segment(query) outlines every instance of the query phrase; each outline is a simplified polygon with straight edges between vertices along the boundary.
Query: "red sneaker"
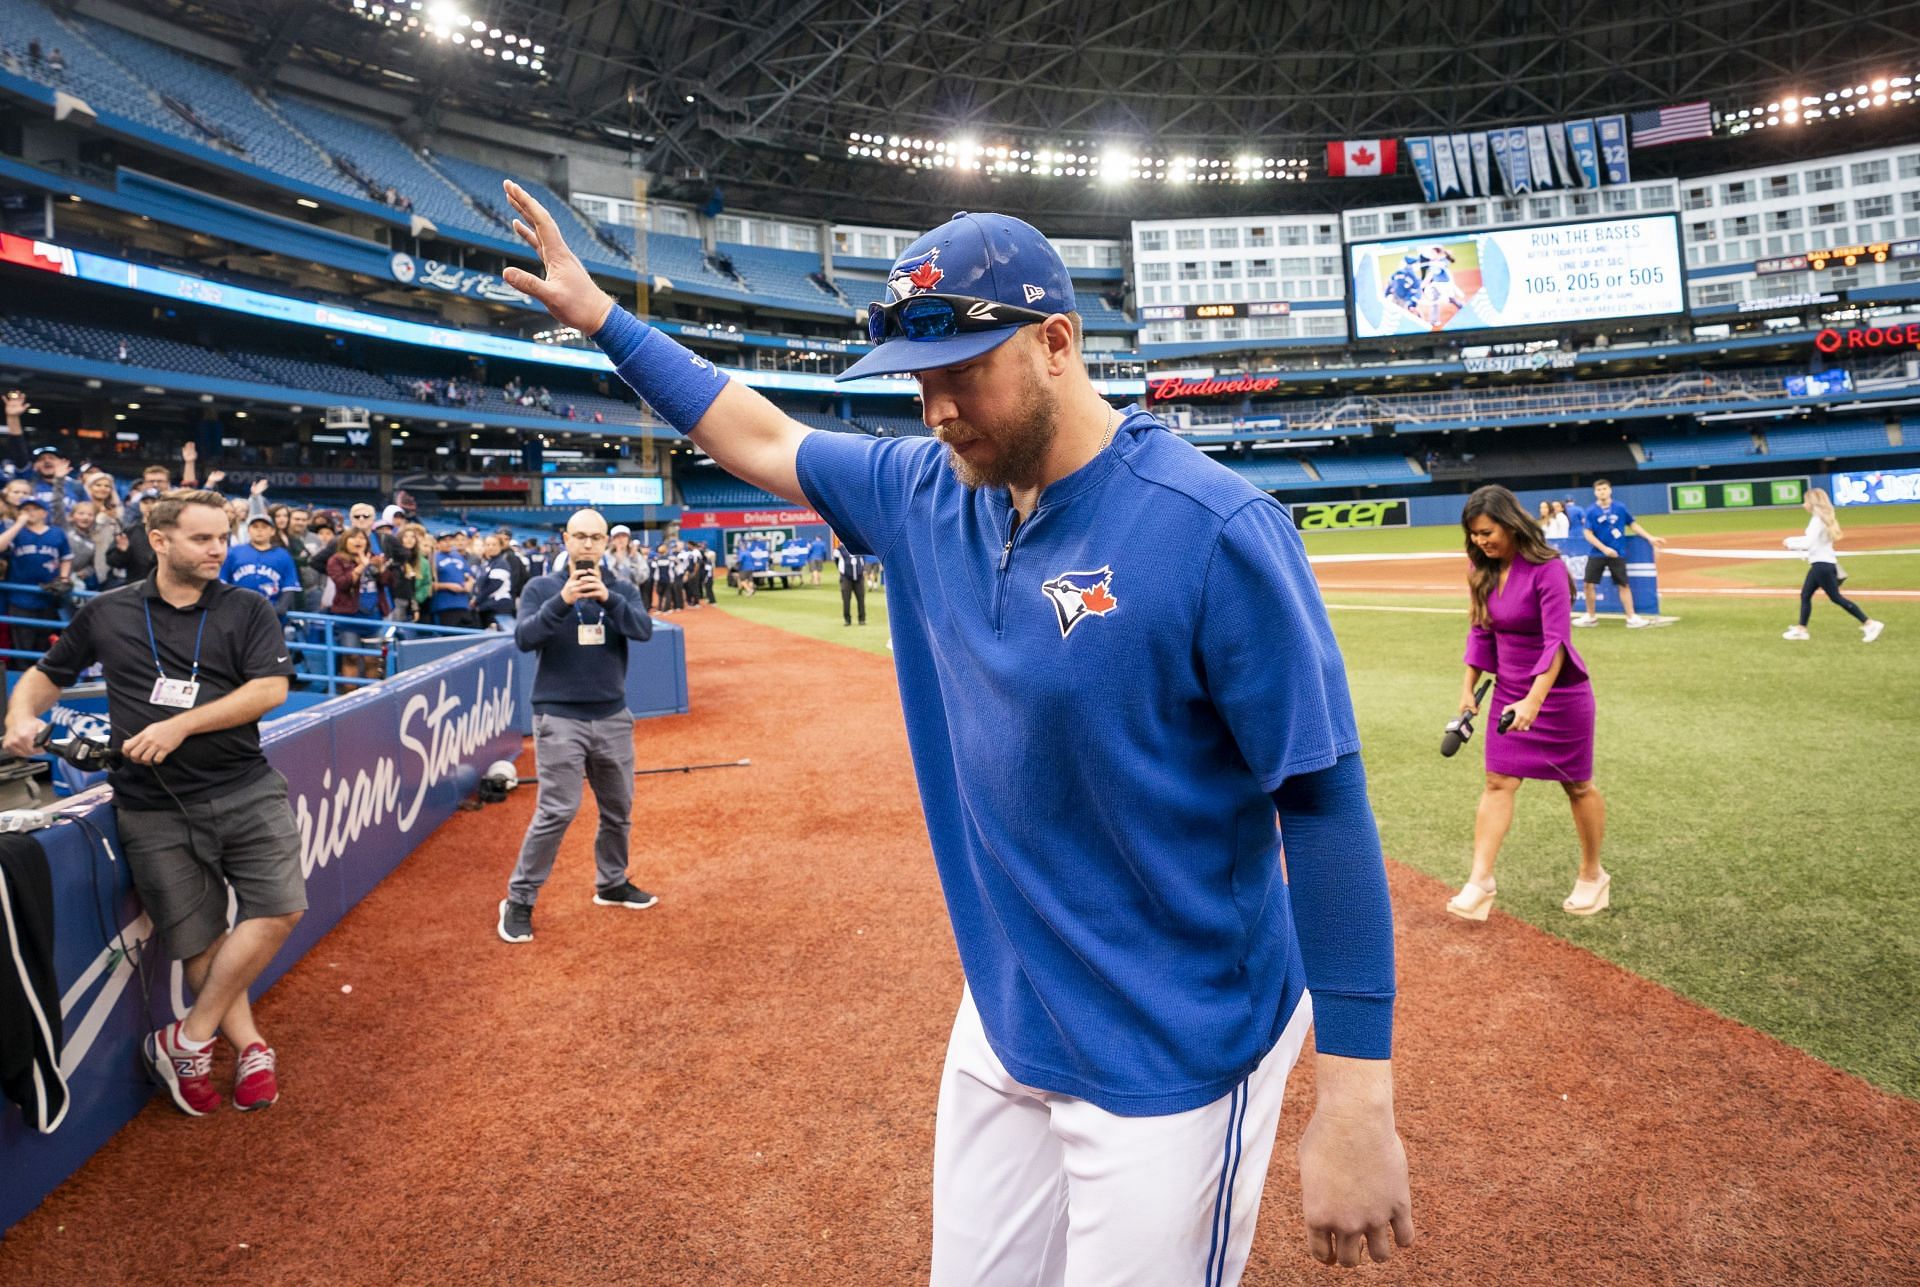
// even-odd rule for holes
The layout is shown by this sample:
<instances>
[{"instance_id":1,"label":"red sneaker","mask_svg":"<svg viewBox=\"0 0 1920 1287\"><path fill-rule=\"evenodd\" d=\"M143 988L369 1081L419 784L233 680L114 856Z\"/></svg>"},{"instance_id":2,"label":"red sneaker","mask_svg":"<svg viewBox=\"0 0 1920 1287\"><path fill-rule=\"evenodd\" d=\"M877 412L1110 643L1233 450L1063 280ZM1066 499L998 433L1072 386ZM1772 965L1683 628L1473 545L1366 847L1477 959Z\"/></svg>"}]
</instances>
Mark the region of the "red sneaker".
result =
<instances>
[{"instance_id":1,"label":"red sneaker","mask_svg":"<svg viewBox=\"0 0 1920 1287\"><path fill-rule=\"evenodd\" d=\"M201 1116L218 1110L223 1100L211 1083L212 1043L196 1053L179 1045L181 1022L175 1022L148 1034L143 1043L143 1051L149 1075L170 1097L175 1106L188 1115Z\"/></svg>"},{"instance_id":2,"label":"red sneaker","mask_svg":"<svg viewBox=\"0 0 1920 1287\"><path fill-rule=\"evenodd\" d=\"M276 1057L272 1049L256 1041L239 1053L236 1064L233 1096L235 1107L243 1112L265 1109L277 1101Z\"/></svg>"}]
</instances>

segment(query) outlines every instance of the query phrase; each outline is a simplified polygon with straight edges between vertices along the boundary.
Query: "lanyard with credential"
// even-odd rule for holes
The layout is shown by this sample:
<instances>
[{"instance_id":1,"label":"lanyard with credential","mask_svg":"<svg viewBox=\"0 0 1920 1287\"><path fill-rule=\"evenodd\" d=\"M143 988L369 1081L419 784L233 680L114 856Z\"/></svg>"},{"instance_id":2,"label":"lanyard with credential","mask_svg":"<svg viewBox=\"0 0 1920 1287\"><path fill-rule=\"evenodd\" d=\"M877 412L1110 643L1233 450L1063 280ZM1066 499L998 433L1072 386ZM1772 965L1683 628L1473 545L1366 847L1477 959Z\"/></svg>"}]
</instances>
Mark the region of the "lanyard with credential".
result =
<instances>
[{"instance_id":1,"label":"lanyard with credential","mask_svg":"<svg viewBox=\"0 0 1920 1287\"><path fill-rule=\"evenodd\" d=\"M190 675L186 680L171 680L166 676L157 645L149 600L143 603L150 644L157 674L157 679L150 699L153 704L191 709L197 697L201 647L208 611L203 605L199 610L200 615Z\"/></svg>"}]
</instances>

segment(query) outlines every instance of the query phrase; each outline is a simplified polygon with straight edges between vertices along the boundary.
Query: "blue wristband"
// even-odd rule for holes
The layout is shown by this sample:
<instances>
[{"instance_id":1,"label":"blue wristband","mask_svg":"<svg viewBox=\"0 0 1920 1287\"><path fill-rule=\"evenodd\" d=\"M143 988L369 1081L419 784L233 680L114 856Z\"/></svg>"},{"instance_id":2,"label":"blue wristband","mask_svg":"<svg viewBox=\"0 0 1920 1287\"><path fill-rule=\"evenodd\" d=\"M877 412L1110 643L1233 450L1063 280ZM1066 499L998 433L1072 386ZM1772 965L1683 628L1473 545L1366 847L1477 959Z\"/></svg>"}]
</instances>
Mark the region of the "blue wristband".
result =
<instances>
[{"instance_id":1,"label":"blue wristband","mask_svg":"<svg viewBox=\"0 0 1920 1287\"><path fill-rule=\"evenodd\" d=\"M729 378L707 360L695 354L665 334L641 322L616 304L594 339L615 366L617 374L666 421L682 434L690 433L726 387Z\"/></svg>"}]
</instances>

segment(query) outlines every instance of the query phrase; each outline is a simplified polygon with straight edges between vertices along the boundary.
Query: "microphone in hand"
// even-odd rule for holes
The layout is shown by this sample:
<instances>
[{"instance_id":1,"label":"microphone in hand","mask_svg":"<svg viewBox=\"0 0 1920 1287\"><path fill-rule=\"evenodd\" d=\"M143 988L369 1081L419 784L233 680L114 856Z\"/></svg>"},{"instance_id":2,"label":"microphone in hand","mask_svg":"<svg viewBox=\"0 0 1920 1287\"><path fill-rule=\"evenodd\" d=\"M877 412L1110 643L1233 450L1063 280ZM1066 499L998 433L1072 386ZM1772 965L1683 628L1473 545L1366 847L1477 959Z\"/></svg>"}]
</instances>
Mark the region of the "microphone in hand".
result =
<instances>
[{"instance_id":1,"label":"microphone in hand","mask_svg":"<svg viewBox=\"0 0 1920 1287\"><path fill-rule=\"evenodd\" d=\"M1470 741L1473 735L1474 712L1468 711L1460 714L1445 726L1441 743L1441 754L1445 757L1451 757L1456 754L1460 747ZM1491 684L1491 679L1482 682L1474 693L1474 704L1476 708L1481 704Z\"/></svg>"}]
</instances>

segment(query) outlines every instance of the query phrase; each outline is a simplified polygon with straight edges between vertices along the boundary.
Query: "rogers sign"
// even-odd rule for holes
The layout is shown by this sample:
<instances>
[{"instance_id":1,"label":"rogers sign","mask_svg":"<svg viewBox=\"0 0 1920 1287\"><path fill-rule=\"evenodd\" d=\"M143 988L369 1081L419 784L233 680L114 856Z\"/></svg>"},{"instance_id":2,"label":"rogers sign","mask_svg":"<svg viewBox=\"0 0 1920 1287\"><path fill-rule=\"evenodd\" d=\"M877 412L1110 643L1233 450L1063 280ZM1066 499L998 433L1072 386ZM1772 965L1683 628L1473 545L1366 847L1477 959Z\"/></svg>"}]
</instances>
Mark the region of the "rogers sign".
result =
<instances>
[{"instance_id":1,"label":"rogers sign","mask_svg":"<svg viewBox=\"0 0 1920 1287\"><path fill-rule=\"evenodd\" d=\"M1156 402L1266 393L1274 391L1282 384L1279 377L1236 376L1221 378L1189 379L1174 377L1148 380L1150 402Z\"/></svg>"},{"instance_id":2,"label":"rogers sign","mask_svg":"<svg viewBox=\"0 0 1920 1287\"><path fill-rule=\"evenodd\" d=\"M1905 346L1920 347L1920 322L1886 327L1850 327L1842 329L1826 328L1819 332L1814 341L1815 346L1821 353L1830 354L1843 350L1894 348Z\"/></svg>"}]
</instances>

